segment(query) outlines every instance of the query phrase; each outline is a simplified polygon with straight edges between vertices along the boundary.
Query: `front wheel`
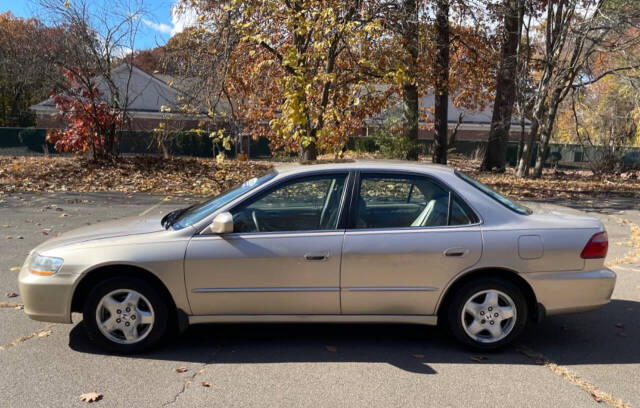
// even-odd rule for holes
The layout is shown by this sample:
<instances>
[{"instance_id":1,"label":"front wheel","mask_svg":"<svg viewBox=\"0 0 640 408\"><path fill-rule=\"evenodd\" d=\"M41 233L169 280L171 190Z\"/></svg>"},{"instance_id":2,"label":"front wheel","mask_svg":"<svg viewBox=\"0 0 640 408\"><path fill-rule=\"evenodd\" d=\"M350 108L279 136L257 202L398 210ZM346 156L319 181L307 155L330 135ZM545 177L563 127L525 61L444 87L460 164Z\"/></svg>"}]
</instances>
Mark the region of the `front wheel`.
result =
<instances>
[{"instance_id":1,"label":"front wheel","mask_svg":"<svg viewBox=\"0 0 640 408\"><path fill-rule=\"evenodd\" d=\"M155 287L141 280L134 278L117 277L99 283L87 297L83 311L83 319L85 328L90 339L104 349L119 353L135 353L147 350L154 346L167 333L168 321L168 311L166 302Z\"/></svg>"},{"instance_id":2,"label":"front wheel","mask_svg":"<svg viewBox=\"0 0 640 408\"><path fill-rule=\"evenodd\" d=\"M447 322L451 332L459 341L474 348L488 350L500 348L514 341L524 331L528 317L527 302L521 290L515 285L508 281L495 278L486 278L468 283L458 290L449 306L447 317Z\"/></svg>"}]
</instances>

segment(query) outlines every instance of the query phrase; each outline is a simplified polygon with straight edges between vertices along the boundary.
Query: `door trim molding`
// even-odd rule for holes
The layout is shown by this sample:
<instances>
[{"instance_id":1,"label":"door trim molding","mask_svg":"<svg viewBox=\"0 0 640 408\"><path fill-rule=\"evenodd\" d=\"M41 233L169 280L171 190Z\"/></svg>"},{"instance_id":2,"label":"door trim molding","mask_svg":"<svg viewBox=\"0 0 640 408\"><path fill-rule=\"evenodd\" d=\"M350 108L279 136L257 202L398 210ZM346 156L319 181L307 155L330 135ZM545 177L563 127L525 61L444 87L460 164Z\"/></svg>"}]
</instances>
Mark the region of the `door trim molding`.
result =
<instances>
[{"instance_id":1,"label":"door trim molding","mask_svg":"<svg viewBox=\"0 0 640 408\"><path fill-rule=\"evenodd\" d=\"M438 317L434 315L249 315L245 314L231 315L193 315L189 316L189 324L210 323L389 323L408 324L437 325Z\"/></svg>"},{"instance_id":2,"label":"door trim molding","mask_svg":"<svg viewBox=\"0 0 640 408\"><path fill-rule=\"evenodd\" d=\"M438 289L434 287L346 287L342 289L349 291L356 292L381 291L437 291Z\"/></svg>"},{"instance_id":3,"label":"door trim molding","mask_svg":"<svg viewBox=\"0 0 640 408\"><path fill-rule=\"evenodd\" d=\"M341 289L338 287L236 287L231 288L195 288L190 291L193 293L225 293L248 292L337 292Z\"/></svg>"}]
</instances>

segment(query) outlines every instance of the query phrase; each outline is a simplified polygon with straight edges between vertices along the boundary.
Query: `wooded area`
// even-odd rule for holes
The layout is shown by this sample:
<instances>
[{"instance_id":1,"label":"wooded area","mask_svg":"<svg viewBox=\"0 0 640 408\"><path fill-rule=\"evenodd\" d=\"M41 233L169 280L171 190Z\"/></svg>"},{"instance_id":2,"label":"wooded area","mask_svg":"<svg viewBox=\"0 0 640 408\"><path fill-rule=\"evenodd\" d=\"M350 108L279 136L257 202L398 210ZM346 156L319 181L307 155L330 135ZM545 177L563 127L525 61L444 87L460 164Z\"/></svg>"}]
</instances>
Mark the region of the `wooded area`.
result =
<instances>
[{"instance_id":1,"label":"wooded area","mask_svg":"<svg viewBox=\"0 0 640 408\"><path fill-rule=\"evenodd\" d=\"M206 104L205 114L212 120L228 122L228 132L269 138L272 151L297 152L301 161L314 161L320 152L340 157L348 138L361 132L363 122L400 101L402 114L391 133L398 158L418 160L418 133L420 126L433 131L432 162L445 164L457 131L451 131L447 105L472 109L492 108L493 113L484 156L480 166L483 171L505 172L508 136L517 117L521 128L516 177L540 177L552 140L599 147L600 155L589 158L593 172L619 171L626 147L640 144L640 3L632 0L358 0L184 0L173 12L196 12L196 25L172 37L167 44L152 50L135 50L133 44L144 8L141 1L101 7L89 1L36 0L44 20L16 18L9 13L0 14L0 126L33 126L28 106L65 89L75 89L55 102L70 124L64 131L52 133L49 138L60 151L93 151L95 157L110 155L116 131L127 124L127 101L110 79L110 70L124 61L153 73L187 79L194 99L183 105ZM110 84L108 95L98 93L92 81L99 74ZM435 96L433 111L420 109L419 96L429 93ZM228 103L230 110L221 114L217 106Z\"/></svg>"}]
</instances>

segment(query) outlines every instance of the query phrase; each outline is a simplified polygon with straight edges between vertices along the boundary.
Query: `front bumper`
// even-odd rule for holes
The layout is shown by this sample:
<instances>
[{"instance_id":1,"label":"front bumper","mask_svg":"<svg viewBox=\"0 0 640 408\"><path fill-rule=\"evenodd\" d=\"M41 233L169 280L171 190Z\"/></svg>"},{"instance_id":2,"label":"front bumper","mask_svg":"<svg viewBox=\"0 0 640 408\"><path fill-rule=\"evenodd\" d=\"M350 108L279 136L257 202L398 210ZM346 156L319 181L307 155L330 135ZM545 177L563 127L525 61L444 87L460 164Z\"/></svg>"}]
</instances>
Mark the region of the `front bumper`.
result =
<instances>
[{"instance_id":1,"label":"front bumper","mask_svg":"<svg viewBox=\"0 0 640 408\"><path fill-rule=\"evenodd\" d=\"M30 273L28 266L24 265L21 270L18 279L20 293L24 302L24 311L31 319L41 321L61 323L72 323L71 316L71 302L75 285L80 276L76 274L66 274L62 273L49 276L41 276Z\"/></svg>"},{"instance_id":2,"label":"front bumper","mask_svg":"<svg viewBox=\"0 0 640 408\"><path fill-rule=\"evenodd\" d=\"M609 303L616 281L616 274L607 268L588 271L564 272L545 272L522 274L530 284L534 291L538 302L543 305L547 315L580 312L596 309Z\"/></svg>"}]
</instances>

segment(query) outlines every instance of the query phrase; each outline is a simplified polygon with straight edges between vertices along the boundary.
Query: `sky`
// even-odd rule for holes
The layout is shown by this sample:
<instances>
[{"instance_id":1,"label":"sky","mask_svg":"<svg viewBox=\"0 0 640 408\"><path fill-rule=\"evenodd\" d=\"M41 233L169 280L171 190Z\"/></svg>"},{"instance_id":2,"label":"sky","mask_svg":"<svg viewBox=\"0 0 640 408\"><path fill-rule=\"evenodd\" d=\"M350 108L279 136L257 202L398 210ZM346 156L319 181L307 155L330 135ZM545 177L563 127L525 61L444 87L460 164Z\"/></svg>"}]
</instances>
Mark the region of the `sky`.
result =
<instances>
[{"instance_id":1,"label":"sky","mask_svg":"<svg viewBox=\"0 0 640 408\"><path fill-rule=\"evenodd\" d=\"M172 5L180 0L143 0L144 7L147 13L141 20L140 30L136 38L136 49L146 49L165 44L172 35L183 30L191 22L195 20L195 16L187 14L185 15L172 15L171 11ZM10 11L15 15L22 17L38 17L38 11L33 1L27 0L0 0L0 13Z\"/></svg>"}]
</instances>

